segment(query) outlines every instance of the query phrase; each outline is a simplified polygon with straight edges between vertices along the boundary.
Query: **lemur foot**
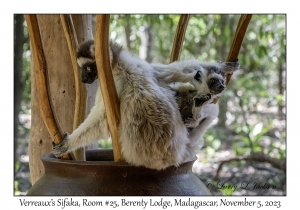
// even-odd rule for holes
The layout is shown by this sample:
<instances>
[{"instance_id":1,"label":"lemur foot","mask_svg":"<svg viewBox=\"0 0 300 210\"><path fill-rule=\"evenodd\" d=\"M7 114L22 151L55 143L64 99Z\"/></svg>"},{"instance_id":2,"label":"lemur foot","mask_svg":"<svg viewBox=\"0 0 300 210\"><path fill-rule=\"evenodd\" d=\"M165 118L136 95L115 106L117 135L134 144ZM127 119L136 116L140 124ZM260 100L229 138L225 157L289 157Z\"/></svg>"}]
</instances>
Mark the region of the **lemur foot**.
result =
<instances>
[{"instance_id":1,"label":"lemur foot","mask_svg":"<svg viewBox=\"0 0 300 210\"><path fill-rule=\"evenodd\" d=\"M68 133L64 133L64 137L63 141L62 141L58 144L54 144L56 143L52 142L52 152L56 157L60 157L67 152L67 151L69 147L68 142L68 138L69 134Z\"/></svg>"}]
</instances>

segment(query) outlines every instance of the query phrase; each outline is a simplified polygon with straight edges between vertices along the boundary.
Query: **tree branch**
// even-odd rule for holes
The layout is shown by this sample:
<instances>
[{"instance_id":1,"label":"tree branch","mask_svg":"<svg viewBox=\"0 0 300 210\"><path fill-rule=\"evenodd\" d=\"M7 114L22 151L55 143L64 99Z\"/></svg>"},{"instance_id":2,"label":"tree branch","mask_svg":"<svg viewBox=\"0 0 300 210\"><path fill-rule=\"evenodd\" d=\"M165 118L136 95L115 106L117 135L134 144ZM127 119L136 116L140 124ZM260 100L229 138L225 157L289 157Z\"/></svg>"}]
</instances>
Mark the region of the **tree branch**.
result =
<instances>
[{"instance_id":1,"label":"tree branch","mask_svg":"<svg viewBox=\"0 0 300 210\"><path fill-rule=\"evenodd\" d=\"M246 157L238 158L234 158L227 160L221 161L221 162L218 168L214 177L214 179L217 179L220 172L224 164L226 164L235 161L252 161L264 163L268 163L272 165L273 167L282 170L285 174L286 172L286 161L283 159L279 159L273 158L263 153L253 153Z\"/></svg>"}]
</instances>

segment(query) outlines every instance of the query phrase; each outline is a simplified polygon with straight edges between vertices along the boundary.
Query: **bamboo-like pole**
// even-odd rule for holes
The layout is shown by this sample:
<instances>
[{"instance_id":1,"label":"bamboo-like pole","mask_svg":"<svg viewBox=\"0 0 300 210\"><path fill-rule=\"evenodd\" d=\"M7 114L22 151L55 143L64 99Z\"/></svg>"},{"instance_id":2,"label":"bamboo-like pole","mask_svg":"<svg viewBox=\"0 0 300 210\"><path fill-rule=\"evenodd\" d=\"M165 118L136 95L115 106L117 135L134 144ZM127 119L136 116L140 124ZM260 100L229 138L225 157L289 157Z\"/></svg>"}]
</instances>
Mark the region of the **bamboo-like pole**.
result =
<instances>
[{"instance_id":1,"label":"bamboo-like pole","mask_svg":"<svg viewBox=\"0 0 300 210\"><path fill-rule=\"evenodd\" d=\"M190 15L188 14L184 14L180 16L179 24L178 22L176 33L174 38L173 45L171 53L170 62L173 62L179 60L184 40L186 30L190 17Z\"/></svg>"},{"instance_id":2,"label":"bamboo-like pole","mask_svg":"<svg viewBox=\"0 0 300 210\"><path fill-rule=\"evenodd\" d=\"M87 96L85 85L81 82L80 77L80 70L78 65L77 64L76 50L78 47L78 41L73 22L71 15L67 15L61 14L60 17L61 21L64 31L68 46L74 72L75 84L76 99L75 100L75 108L73 124L73 130L74 130L83 122L85 118L86 102L86 94ZM84 148L80 148L73 152L76 160L85 160L85 150Z\"/></svg>"},{"instance_id":3,"label":"bamboo-like pole","mask_svg":"<svg viewBox=\"0 0 300 210\"><path fill-rule=\"evenodd\" d=\"M227 62L234 62L238 57L239 52L245 35L247 28L252 16L252 14L242 14L239 20L238 24L233 41L232 42L231 47L229 51L229 53L227 57ZM229 82L232 75L233 74L228 74L226 78L226 83L224 84L228 85ZM219 99L220 98L216 98L213 102L213 103L217 103Z\"/></svg>"},{"instance_id":4,"label":"bamboo-like pole","mask_svg":"<svg viewBox=\"0 0 300 210\"><path fill-rule=\"evenodd\" d=\"M245 35L248 25L252 17L252 14L242 14L240 18L238 24L233 41L226 61L229 62L234 62L238 57L239 52ZM232 75L233 74L231 74L227 76L226 81L226 85L227 85Z\"/></svg>"},{"instance_id":5,"label":"bamboo-like pole","mask_svg":"<svg viewBox=\"0 0 300 210\"><path fill-rule=\"evenodd\" d=\"M95 40L94 38L95 46L95 55L96 63L98 71L98 76L101 90L106 111L108 124L110 131L112 139L113 152L114 156L114 161L118 162L123 160L119 138L118 127L120 120L120 102L117 93L113 77L110 63L109 48L109 23L110 15L97 15L96 20Z\"/></svg>"},{"instance_id":6,"label":"bamboo-like pole","mask_svg":"<svg viewBox=\"0 0 300 210\"><path fill-rule=\"evenodd\" d=\"M49 98L47 80L47 66L43 47L41 39L40 34L38 23L36 15L24 15L27 23L29 35L31 43L32 49L31 49L34 62L35 75L40 112L51 138L55 144L59 144L63 139L62 132L56 121L51 105ZM70 159L70 155L65 155L61 157L64 159Z\"/></svg>"}]
</instances>

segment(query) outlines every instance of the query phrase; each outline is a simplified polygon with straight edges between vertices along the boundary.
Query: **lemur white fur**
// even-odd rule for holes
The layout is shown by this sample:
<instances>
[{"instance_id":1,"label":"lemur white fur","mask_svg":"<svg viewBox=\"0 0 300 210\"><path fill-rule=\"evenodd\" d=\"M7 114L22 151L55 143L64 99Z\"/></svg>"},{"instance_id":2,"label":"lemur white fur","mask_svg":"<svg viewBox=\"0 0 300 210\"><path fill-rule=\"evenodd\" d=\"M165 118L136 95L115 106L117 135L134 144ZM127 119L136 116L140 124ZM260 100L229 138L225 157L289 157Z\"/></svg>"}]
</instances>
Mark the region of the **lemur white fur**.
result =
<instances>
[{"instance_id":1,"label":"lemur white fur","mask_svg":"<svg viewBox=\"0 0 300 210\"><path fill-rule=\"evenodd\" d=\"M218 68L231 69L223 63L205 63L195 60L176 62L168 65L158 64L150 64L142 60L131 55L128 51L124 50L116 44L110 43L110 51L113 75L115 82L117 91L121 104L121 122L119 128L120 138L123 156L127 162L137 166L143 166L155 169L163 169L171 165L178 165L190 158L195 156L195 152L203 142L202 136L212 121L218 114L218 107L214 104L210 104L212 97L211 91L207 83L207 79L214 74L209 68L217 66ZM95 104L86 120L70 135L66 135L65 139L59 145L53 145L53 153L58 157L65 153L69 153L79 147L82 147L98 139L108 139L109 133L104 106L100 89L98 89ZM192 88L198 92L193 98L192 112L194 124L185 126L180 116L179 109L174 96L174 93L168 85L166 85L175 82L190 82ZM78 57L77 62L81 68L87 67L88 71L96 69L94 57L94 44L89 43L86 53ZM204 101L200 106L195 106L194 102L197 97ZM89 83L95 80L97 74L92 74L93 78L89 80L83 81ZM188 133L186 127L194 128ZM175 92L181 90L175 88Z\"/></svg>"},{"instance_id":2,"label":"lemur white fur","mask_svg":"<svg viewBox=\"0 0 300 210\"><path fill-rule=\"evenodd\" d=\"M121 122L119 126L120 140L123 156L127 162L137 166L143 166L160 170L172 165L179 165L191 157L195 156L194 150L191 150L190 143L187 130L181 119L178 107L173 93L163 81L157 79L154 75L154 70L152 66L146 62L133 56L127 51L119 48L119 53L117 57L117 62L112 64L112 71L117 91L120 101ZM59 145L53 145L53 153L58 157L65 153L69 153L79 147L82 147L100 138L106 139L109 137L109 133L104 105L100 88L97 93L95 105L86 119L72 134L66 135L64 140ZM111 44L111 48L118 48Z\"/></svg>"},{"instance_id":3,"label":"lemur white fur","mask_svg":"<svg viewBox=\"0 0 300 210\"><path fill-rule=\"evenodd\" d=\"M168 65L156 64L151 65L157 70L159 79L161 78L168 83L174 83L170 86L177 92L177 100L183 120L190 132L189 135L191 146L196 149L200 149L204 143L203 136L205 132L209 127L213 120L218 117L219 111L218 105L212 103L213 100L221 95L225 89L225 83L226 75L235 71L239 68L239 61L231 62L219 62L215 63L203 62L196 60L175 62ZM195 105L198 100L202 104Z\"/></svg>"}]
</instances>

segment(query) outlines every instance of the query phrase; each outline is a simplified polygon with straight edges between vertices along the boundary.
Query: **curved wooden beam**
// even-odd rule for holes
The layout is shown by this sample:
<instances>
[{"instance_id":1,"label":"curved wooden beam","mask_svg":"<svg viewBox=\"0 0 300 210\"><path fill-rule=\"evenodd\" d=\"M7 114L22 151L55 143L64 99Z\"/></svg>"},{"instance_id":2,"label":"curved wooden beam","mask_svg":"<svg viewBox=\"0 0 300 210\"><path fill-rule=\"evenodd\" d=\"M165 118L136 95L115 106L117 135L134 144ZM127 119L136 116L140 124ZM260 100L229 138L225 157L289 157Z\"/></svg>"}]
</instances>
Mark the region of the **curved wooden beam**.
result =
<instances>
[{"instance_id":1,"label":"curved wooden beam","mask_svg":"<svg viewBox=\"0 0 300 210\"><path fill-rule=\"evenodd\" d=\"M238 24L231 46L229 53L227 57L227 62L234 62L238 57L239 52L245 35L247 29L250 21L252 17L252 14L242 14L240 18ZM226 84L227 86L229 82L232 75L233 74L228 74L226 78ZM219 99L220 98L216 98L213 102L213 103L217 103Z\"/></svg>"},{"instance_id":2,"label":"curved wooden beam","mask_svg":"<svg viewBox=\"0 0 300 210\"><path fill-rule=\"evenodd\" d=\"M40 110L41 115L49 133L51 138L55 144L59 144L63 139L62 132L56 121L51 105L49 98L48 90L47 71L47 66L40 34L38 23L36 15L24 15L27 23L29 35L31 43L32 49L31 49L34 62L35 76L39 104ZM65 155L61 158L66 159L70 159L69 155Z\"/></svg>"},{"instance_id":3,"label":"curved wooden beam","mask_svg":"<svg viewBox=\"0 0 300 210\"><path fill-rule=\"evenodd\" d=\"M81 71L77 63L76 51L78 47L78 41L73 22L71 15L67 15L62 14L60 17L61 21L64 31L68 46L71 60L74 72L75 84L75 106L73 124L73 130L74 130L83 122L85 118L86 104L86 99L87 93L85 85L81 82L80 77L80 73ZM84 148L80 148L73 152L74 155L76 160L85 160L85 152Z\"/></svg>"},{"instance_id":4,"label":"curved wooden beam","mask_svg":"<svg viewBox=\"0 0 300 210\"><path fill-rule=\"evenodd\" d=\"M118 162L123 160L119 138L118 128L120 120L120 102L117 93L113 77L110 63L109 46L109 25L110 15L97 15L96 20L96 29L94 43L95 41L95 55L96 63L98 71L98 76L101 90L106 111L108 124L112 138L112 142L114 157L114 161Z\"/></svg>"},{"instance_id":5,"label":"curved wooden beam","mask_svg":"<svg viewBox=\"0 0 300 210\"><path fill-rule=\"evenodd\" d=\"M75 110L74 116L73 129L75 129L84 121L85 117L86 95L86 90L85 85L81 82L80 77L80 71L81 71L77 63L76 51L78 47L78 42L76 34L71 15L60 15L60 16L64 30L66 37L69 50L73 68L74 72L75 82L76 97Z\"/></svg>"},{"instance_id":6,"label":"curved wooden beam","mask_svg":"<svg viewBox=\"0 0 300 210\"><path fill-rule=\"evenodd\" d=\"M234 62L238 57L239 52L245 35L247 29L250 21L252 17L252 14L242 14L240 18L238 24L233 41L226 61L229 62ZM229 74L226 79L226 85L227 85L230 79L232 74Z\"/></svg>"},{"instance_id":7,"label":"curved wooden beam","mask_svg":"<svg viewBox=\"0 0 300 210\"><path fill-rule=\"evenodd\" d=\"M180 20L179 21L174 39L171 55L170 60L170 62L173 62L179 60L185 36L186 29L190 18L190 15L188 14L184 14L180 16Z\"/></svg>"}]
</instances>

